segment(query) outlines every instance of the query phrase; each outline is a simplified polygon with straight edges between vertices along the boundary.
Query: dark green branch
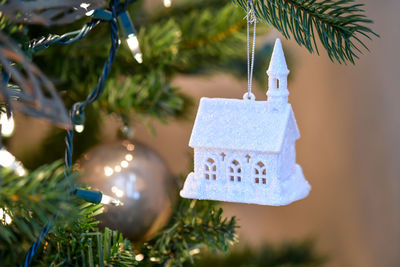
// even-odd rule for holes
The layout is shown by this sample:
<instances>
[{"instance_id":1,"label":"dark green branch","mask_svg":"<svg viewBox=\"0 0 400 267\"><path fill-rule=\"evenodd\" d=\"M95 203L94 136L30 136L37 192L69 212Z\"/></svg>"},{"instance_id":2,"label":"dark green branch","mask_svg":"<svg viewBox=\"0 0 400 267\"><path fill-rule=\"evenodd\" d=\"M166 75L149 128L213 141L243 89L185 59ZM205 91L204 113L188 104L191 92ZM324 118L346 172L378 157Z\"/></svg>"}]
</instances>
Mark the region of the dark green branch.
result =
<instances>
[{"instance_id":1,"label":"dark green branch","mask_svg":"<svg viewBox=\"0 0 400 267\"><path fill-rule=\"evenodd\" d=\"M363 53L357 46L361 46L368 50L360 35L369 39L374 35L379 36L365 25L373 23L363 13L363 4L353 4L355 0L338 0L340 1L328 0L319 1L313 0L257 0L253 1L257 17L264 20L270 24L283 34L285 38L290 39L292 35L299 45L304 45L312 54L315 50L319 55L316 39L317 35L332 61L336 60L340 63L344 63L348 61L354 64L354 58L358 58L358 54ZM246 9L247 0L233 0L243 8Z\"/></svg>"}]
</instances>

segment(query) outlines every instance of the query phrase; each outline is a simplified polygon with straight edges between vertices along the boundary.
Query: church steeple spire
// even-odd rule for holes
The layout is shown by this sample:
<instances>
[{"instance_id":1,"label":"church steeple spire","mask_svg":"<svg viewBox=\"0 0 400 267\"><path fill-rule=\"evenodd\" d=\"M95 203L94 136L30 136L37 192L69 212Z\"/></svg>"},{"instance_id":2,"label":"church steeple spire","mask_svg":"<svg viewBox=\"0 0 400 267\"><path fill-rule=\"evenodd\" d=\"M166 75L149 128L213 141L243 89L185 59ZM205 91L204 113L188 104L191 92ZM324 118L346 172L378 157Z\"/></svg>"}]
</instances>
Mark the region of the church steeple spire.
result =
<instances>
[{"instance_id":1,"label":"church steeple spire","mask_svg":"<svg viewBox=\"0 0 400 267\"><path fill-rule=\"evenodd\" d=\"M269 67L267 71L269 78L267 95L269 108L273 111L281 111L288 102L288 98L289 92L287 88L287 78L289 71L287 67L285 58L280 39L277 37L274 47Z\"/></svg>"}]
</instances>

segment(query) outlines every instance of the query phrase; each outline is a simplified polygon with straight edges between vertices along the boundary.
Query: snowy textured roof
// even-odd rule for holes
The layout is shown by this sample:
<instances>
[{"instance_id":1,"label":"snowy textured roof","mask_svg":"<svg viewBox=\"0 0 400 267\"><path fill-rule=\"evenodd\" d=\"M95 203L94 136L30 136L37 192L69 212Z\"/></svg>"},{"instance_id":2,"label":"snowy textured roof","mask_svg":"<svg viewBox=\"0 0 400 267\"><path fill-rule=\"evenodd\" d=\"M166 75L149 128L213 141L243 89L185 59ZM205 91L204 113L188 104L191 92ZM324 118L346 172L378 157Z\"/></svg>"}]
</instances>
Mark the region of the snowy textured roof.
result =
<instances>
[{"instance_id":1,"label":"snowy textured roof","mask_svg":"<svg viewBox=\"0 0 400 267\"><path fill-rule=\"evenodd\" d=\"M285 75L289 74L289 70L288 70L281 42L279 38L277 38L275 42L275 43L269 66L267 73L269 76L272 75L277 75L277 76L281 75Z\"/></svg>"},{"instance_id":2,"label":"snowy textured roof","mask_svg":"<svg viewBox=\"0 0 400 267\"><path fill-rule=\"evenodd\" d=\"M244 150L270 152L280 152L287 126L289 121L293 121L296 134L295 139L299 138L299 133L292 109L290 103L280 112L273 112L268 110L267 101L254 101L238 99L208 98L201 99L189 144L192 147L221 148L237 150Z\"/></svg>"}]
</instances>

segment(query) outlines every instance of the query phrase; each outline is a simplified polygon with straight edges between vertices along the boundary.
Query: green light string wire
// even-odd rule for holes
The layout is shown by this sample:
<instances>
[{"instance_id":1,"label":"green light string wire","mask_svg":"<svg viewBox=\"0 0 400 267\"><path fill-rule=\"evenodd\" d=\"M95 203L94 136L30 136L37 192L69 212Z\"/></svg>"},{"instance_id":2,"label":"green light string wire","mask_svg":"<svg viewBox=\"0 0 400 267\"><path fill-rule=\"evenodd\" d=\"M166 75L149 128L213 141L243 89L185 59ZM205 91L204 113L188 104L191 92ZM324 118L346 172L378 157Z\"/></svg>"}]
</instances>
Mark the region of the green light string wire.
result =
<instances>
[{"instance_id":1,"label":"green light string wire","mask_svg":"<svg viewBox=\"0 0 400 267\"><path fill-rule=\"evenodd\" d=\"M125 12L128 5L137 1L135 0L127 0L121 5L118 0L111 0L109 8L113 17L108 21L111 28L111 46L109 56L104 65L102 73L95 88L91 92L85 101L75 103L70 111L71 120L73 124L81 120L84 115L84 111L87 106L97 100L102 94L104 90L106 80L109 75L111 70L111 66L115 59L116 53L119 46L119 42L117 18L120 13ZM81 39L92 29L101 22L100 20L95 18L80 30L64 34L65 35L52 35L33 40L29 43L29 48L32 52L36 52L48 47L52 44L56 43L63 44L69 44ZM24 262L20 267L26 267L30 266L34 256L53 224L52 222L48 222L43 228L39 236L26 254ZM67 130L65 141L66 147L65 155L66 177L70 176L72 163L73 145L74 130Z\"/></svg>"}]
</instances>

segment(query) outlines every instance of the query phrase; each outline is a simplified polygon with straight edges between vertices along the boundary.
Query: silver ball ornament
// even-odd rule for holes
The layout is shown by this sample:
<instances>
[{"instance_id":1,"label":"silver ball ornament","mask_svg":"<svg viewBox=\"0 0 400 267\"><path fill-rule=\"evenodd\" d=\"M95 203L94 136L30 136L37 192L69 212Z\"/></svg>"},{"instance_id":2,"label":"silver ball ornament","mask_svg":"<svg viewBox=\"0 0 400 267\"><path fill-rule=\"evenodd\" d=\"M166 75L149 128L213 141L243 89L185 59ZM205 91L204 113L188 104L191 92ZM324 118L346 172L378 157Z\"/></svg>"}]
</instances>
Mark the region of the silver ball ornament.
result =
<instances>
[{"instance_id":1,"label":"silver ball ornament","mask_svg":"<svg viewBox=\"0 0 400 267\"><path fill-rule=\"evenodd\" d=\"M95 190L99 190L105 194L117 199L124 204L121 206L116 206L104 205L104 212L98 216L102 226L106 226L112 229L120 231L124 236L132 241L143 240L150 237L166 223L170 217L172 204L176 197L178 188L177 181L172 175L163 159L155 152L146 146L137 142L133 142L125 141L97 146L89 151L78 163L78 168L82 173L81 181Z\"/></svg>"}]
</instances>

